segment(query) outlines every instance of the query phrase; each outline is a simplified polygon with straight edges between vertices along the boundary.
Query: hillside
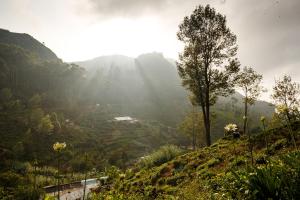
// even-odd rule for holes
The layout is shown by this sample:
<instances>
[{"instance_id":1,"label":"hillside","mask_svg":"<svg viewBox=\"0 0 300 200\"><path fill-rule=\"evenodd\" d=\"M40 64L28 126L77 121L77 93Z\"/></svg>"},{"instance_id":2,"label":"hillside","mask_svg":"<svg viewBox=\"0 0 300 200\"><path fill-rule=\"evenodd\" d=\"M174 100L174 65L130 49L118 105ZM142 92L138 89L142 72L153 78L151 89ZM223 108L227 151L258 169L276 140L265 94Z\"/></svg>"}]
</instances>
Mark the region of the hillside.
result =
<instances>
[{"instance_id":1,"label":"hillside","mask_svg":"<svg viewBox=\"0 0 300 200\"><path fill-rule=\"evenodd\" d=\"M100 151L110 152L97 155L97 159L103 160L102 165L98 165L99 169L108 164L118 163L117 165L122 166L164 144L174 144L187 146L188 138L177 131L177 127L179 123L190 109L186 90L182 87L174 63L165 58L159 53L144 54L136 58L130 58L122 55L101 57L88 61L78 62L82 67L57 60L55 55L49 49L27 34L19 34L1 30L1 36L0 51L0 57L1 79L0 83L1 93L1 115L2 121L0 127L2 140L1 145L7 150L11 152L16 146L21 145L28 153L26 160L34 160L34 153L30 151L30 145L35 145L39 141L30 139L40 132L36 127L44 117L50 116L50 129L48 135L43 135L40 140L47 141L45 146L36 146L42 154L51 155L50 147L54 140L64 140L74 147L81 147L85 150L95 154ZM236 94L230 97L221 98L214 108L215 116L213 123L213 129L212 139L216 140L223 136L223 128L225 124L235 121L240 125L242 120L242 95ZM261 114L271 116L275 107L259 101L250 110L250 116L257 120ZM111 124L111 120L119 116L130 116L140 121L139 127ZM46 58L41 55L37 58L34 51L43 52L48 52ZM118 161L124 153L128 153L126 162ZM250 125L251 129L259 128L254 120ZM50 158L44 155L43 162L52 162ZM96 146L86 145L93 139ZM15 116L19 117L17 125L15 121ZM114 149L110 146L119 147ZM78 157L82 156L79 151ZM68 136L72 131L72 136ZM162 136L162 140L157 139ZM100 147L95 147L101 143Z\"/></svg>"},{"instance_id":2,"label":"hillside","mask_svg":"<svg viewBox=\"0 0 300 200\"><path fill-rule=\"evenodd\" d=\"M187 91L182 87L175 65L159 53L146 54L133 58L122 56L114 56L100 57L93 60L75 64L65 63L57 58L52 60L36 54L35 50L31 50L38 42L30 36L6 32L10 38L15 38L12 43L0 43L0 138L0 154L3 161L0 166L0 175L5 178L0 181L0 189L6 185L7 181L15 181L2 195L6 196L22 194L23 190L19 185L31 185L35 184L39 187L55 183L55 176L56 156L52 146L57 141L67 143L67 149L61 157L63 161L61 172L65 178L64 181L72 181L80 178L85 169L92 170L89 176L94 176L98 173L113 166L124 169L133 165L139 158L144 157L164 145L175 145L188 149L190 145L190 139L177 130L177 125L191 109L187 96ZM240 126L242 122L243 110L242 96L237 93L229 97L221 97L217 103L212 109L212 140L215 141L222 137L225 125L234 121ZM271 116L274 111L274 107L265 102L259 102L250 108L250 118L249 125L251 133L255 133L261 129L258 123L260 115ZM135 119L134 124L129 121L119 122L114 118L130 116ZM48 48L42 46L44 52L48 52ZM22 40L26 40L29 44L23 45ZM38 172L33 172L36 167L40 168ZM32 179L38 177L37 183ZM87 161L83 158L88 154ZM31 192L26 190L26 194Z\"/></svg>"},{"instance_id":3,"label":"hillside","mask_svg":"<svg viewBox=\"0 0 300 200\"><path fill-rule=\"evenodd\" d=\"M99 90L101 97L108 97L105 104L93 98L93 95L97 94L97 87L103 85L95 85L93 91L91 87L94 83L89 80L84 69L76 65L65 63L59 60L50 61L36 56L34 51L27 47L36 45L37 41L30 36L4 31L7 38L14 38L13 44L0 43L0 112L0 148L3 153L2 158L5 162L0 170L8 170L9 166L27 162L32 163L36 159L41 167L54 164L52 146L57 141L63 141L67 143L69 148L65 167L67 174L71 170L82 170L78 167L84 162L81 158L84 153L88 153L95 168L100 170L112 165L123 167L130 164L136 159L152 151L162 145L169 143L187 146L189 141L174 128L170 127L154 118L154 120L145 120L134 114L135 110L131 108L122 107L115 103L105 92L124 94L115 100L125 99L126 91L117 91L111 90L103 91ZM127 116L137 117L138 123L123 122L119 123L114 122L114 117ZM22 44L23 39L29 43L26 48ZM117 84L118 82L111 79L111 84ZM47 51L47 47L41 46L44 50L39 52ZM138 97L138 93L130 95ZM112 76L118 75L112 72Z\"/></svg>"},{"instance_id":4,"label":"hillside","mask_svg":"<svg viewBox=\"0 0 300 200\"><path fill-rule=\"evenodd\" d=\"M134 200L141 199L185 199L189 200L208 199L288 199L297 199L299 196L300 152L294 148L289 137L287 128L281 127L282 128L272 129L265 133L258 133L252 138L253 158L251 156L249 149L249 142L248 138L244 136L236 139L228 136L219 140L210 147L201 148L196 151L184 153L165 163L160 165L157 159L163 159L166 155L161 151L160 157L154 156L150 153L146 166L143 160L138 161L135 167L128 169L124 172L109 173L111 179L108 183L110 187L100 187L93 199L106 199L113 198L121 200L126 199ZM294 131L296 132L300 130L299 124L294 124ZM264 137L268 137L268 147L266 147ZM299 134L298 135L297 145L300 145ZM158 165L153 167L151 163Z\"/></svg>"},{"instance_id":5,"label":"hillside","mask_svg":"<svg viewBox=\"0 0 300 200\"><path fill-rule=\"evenodd\" d=\"M4 29L0 29L0 43L11 45L13 45L21 47L31 52L37 56L39 58L43 60L50 61L57 61L59 60L57 56L48 48L43 44L31 36L27 34L23 33L15 33Z\"/></svg>"}]
</instances>

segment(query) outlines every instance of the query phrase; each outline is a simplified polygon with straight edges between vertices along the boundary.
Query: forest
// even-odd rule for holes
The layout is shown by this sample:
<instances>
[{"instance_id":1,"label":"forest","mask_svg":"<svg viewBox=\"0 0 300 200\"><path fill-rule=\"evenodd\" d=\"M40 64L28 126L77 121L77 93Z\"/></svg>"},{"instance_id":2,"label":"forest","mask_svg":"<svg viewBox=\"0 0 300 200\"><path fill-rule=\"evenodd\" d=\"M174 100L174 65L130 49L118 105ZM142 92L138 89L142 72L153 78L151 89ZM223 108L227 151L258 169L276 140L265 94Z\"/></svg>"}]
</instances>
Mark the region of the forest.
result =
<instances>
[{"instance_id":1,"label":"forest","mask_svg":"<svg viewBox=\"0 0 300 200\"><path fill-rule=\"evenodd\" d=\"M228 25L226 16L211 6L199 5L178 24L177 38L184 46L177 60L168 58L161 53L144 53L134 58L121 55L102 56L83 61L65 62L43 43L26 33L16 33L0 28L0 199L7 200L63 199L67 190L64 185L81 181L83 194L79 199L100 200L140 200L165 199L169 200L196 199L298 199L300 195L300 153L298 149L300 142L300 111L300 85L288 74L283 74L273 82L272 91L267 91L262 82L264 77L251 66L245 66L238 58L238 38ZM86 191L87 180L96 179L98 184L93 188ZM270 93L270 101L259 100L266 91ZM55 192L48 192L46 187L55 187Z\"/></svg>"}]
</instances>

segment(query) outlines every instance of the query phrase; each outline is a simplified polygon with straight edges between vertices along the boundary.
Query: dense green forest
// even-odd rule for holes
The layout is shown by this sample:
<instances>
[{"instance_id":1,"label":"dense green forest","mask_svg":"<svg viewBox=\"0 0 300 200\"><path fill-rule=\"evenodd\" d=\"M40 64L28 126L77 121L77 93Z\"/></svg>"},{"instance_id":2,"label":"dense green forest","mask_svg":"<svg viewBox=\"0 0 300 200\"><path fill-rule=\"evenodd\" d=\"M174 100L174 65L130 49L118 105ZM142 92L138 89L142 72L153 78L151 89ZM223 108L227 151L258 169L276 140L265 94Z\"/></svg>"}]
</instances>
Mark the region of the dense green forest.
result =
<instances>
[{"instance_id":1,"label":"dense green forest","mask_svg":"<svg viewBox=\"0 0 300 200\"><path fill-rule=\"evenodd\" d=\"M286 76L276 81L272 94L273 104L258 100L264 89L261 85L262 76L249 67L242 67L236 57L237 48L236 37L226 25L226 17L218 13L211 6L199 7L179 25L178 38L185 46L177 61L166 58L160 53L147 53L134 58L120 55L104 56L84 61L64 62L42 43L27 34L15 33L0 28L0 199L52 199L43 188L50 185L59 185L89 178L107 177L107 181L99 185L88 197L93 200L112 199L120 200L133 199L298 199L300 186L299 167L300 154L297 148L300 144L299 135L299 85Z\"/></svg>"}]
</instances>

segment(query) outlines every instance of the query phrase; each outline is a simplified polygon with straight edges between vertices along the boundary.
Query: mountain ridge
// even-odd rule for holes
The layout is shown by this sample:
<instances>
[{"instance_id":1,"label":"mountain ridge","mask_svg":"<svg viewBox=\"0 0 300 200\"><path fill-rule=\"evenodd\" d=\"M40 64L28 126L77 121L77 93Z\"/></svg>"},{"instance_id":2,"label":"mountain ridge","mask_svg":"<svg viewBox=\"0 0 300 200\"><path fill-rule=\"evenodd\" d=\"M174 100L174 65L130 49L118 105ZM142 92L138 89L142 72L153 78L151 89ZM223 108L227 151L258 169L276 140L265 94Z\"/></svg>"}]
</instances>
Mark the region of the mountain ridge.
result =
<instances>
[{"instance_id":1,"label":"mountain ridge","mask_svg":"<svg viewBox=\"0 0 300 200\"><path fill-rule=\"evenodd\" d=\"M21 47L26 50L32 52L41 59L43 60L52 61L56 61L60 60L52 50L51 50L42 43L30 35L25 33L20 33L12 32L8 30L0 28L0 43L8 44L11 45L15 45Z\"/></svg>"}]
</instances>

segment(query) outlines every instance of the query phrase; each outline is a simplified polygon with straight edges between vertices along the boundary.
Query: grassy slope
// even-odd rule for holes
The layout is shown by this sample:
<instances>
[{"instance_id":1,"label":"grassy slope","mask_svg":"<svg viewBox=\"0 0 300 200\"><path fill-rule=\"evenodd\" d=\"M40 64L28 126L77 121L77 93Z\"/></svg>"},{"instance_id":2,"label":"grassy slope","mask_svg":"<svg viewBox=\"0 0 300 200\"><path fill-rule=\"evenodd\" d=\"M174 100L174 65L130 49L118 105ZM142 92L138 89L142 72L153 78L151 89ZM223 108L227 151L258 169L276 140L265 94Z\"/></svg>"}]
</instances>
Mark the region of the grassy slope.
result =
<instances>
[{"instance_id":1,"label":"grassy slope","mask_svg":"<svg viewBox=\"0 0 300 200\"><path fill-rule=\"evenodd\" d=\"M212 199L227 199L226 195L217 193L221 191L219 182L224 180L228 174L238 170L242 170L251 165L251 157L249 151L248 140L245 136L237 140L226 138L221 139L210 147L206 147L193 152L187 153L176 158L160 166L149 169L137 169L128 170L125 177L118 178L114 183L110 191L112 193L116 192L127 197L131 196L135 199L143 198L144 199L203 199L207 198ZM254 139L254 165L258 166L266 160L275 160L289 152L294 151L291 143L286 140L288 131L284 128L268 131L268 138L270 146L268 152L265 147L264 135L260 134L256 135ZM300 142L298 139L298 146ZM143 197L139 196L141 193Z\"/></svg>"}]
</instances>

